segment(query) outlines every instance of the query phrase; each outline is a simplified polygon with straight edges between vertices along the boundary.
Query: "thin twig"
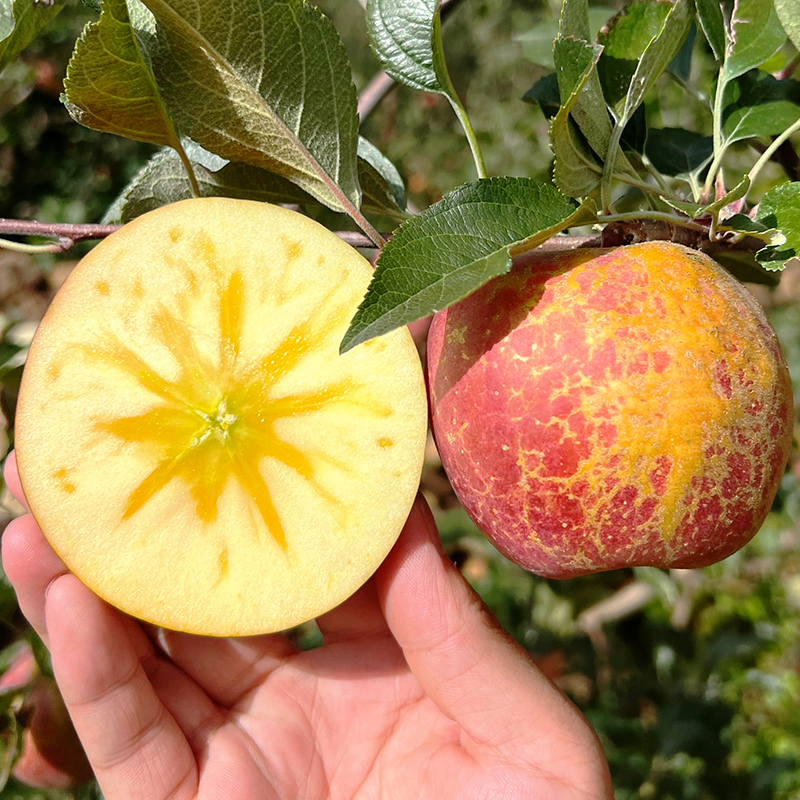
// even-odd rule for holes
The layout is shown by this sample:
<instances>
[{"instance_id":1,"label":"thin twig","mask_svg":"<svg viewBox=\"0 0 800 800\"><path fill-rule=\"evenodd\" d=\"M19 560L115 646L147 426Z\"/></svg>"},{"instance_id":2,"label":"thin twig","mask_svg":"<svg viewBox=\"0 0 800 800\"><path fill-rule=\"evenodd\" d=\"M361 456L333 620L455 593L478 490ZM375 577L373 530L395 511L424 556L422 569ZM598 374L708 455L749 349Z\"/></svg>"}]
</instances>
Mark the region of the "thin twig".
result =
<instances>
[{"instance_id":1,"label":"thin twig","mask_svg":"<svg viewBox=\"0 0 800 800\"><path fill-rule=\"evenodd\" d=\"M118 224L110 225L88 224L44 223L31 220L21 220L0 218L0 235L31 236L51 237L58 240L43 246L48 248L46 252L64 252L80 241L104 238L123 226ZM597 236L583 236L579 237L556 235L538 247L544 249L567 249L599 245ZM334 231L336 235L344 241L354 247L364 249L377 248L376 243L363 233L356 231ZM381 236L388 239L392 235L388 233Z\"/></svg>"},{"instance_id":2,"label":"thin twig","mask_svg":"<svg viewBox=\"0 0 800 800\"><path fill-rule=\"evenodd\" d=\"M361 92L358 99L358 113L361 124L370 115L391 90L395 88L397 84L386 72L381 71L377 73L365 88Z\"/></svg>"}]
</instances>

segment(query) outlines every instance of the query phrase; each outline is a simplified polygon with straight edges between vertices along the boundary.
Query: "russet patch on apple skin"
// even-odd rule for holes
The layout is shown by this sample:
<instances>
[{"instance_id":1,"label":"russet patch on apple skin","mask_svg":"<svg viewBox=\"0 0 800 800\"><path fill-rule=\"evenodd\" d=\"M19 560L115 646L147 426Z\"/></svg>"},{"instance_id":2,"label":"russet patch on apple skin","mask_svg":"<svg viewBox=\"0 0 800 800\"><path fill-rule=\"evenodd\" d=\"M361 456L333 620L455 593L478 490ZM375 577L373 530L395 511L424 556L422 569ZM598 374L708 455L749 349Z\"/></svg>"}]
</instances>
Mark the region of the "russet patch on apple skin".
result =
<instances>
[{"instance_id":1,"label":"russet patch on apple skin","mask_svg":"<svg viewBox=\"0 0 800 800\"><path fill-rule=\"evenodd\" d=\"M297 213L263 203L212 198L183 201L141 216L99 244L75 269L54 300L33 341L23 380L16 422L16 446L21 479L33 513L56 552L84 583L112 604L133 615L168 628L220 636L255 634L284 629L322 614L348 597L374 572L398 536L418 488L425 445L427 402L419 357L410 335L403 328L339 355L339 343L369 283L372 269L366 260L327 229Z\"/></svg>"},{"instance_id":2,"label":"russet patch on apple skin","mask_svg":"<svg viewBox=\"0 0 800 800\"><path fill-rule=\"evenodd\" d=\"M428 339L432 424L444 465L458 495L476 522L506 556L539 575L562 578L628 566L697 567L718 561L739 549L755 534L768 513L790 453L793 427L793 398L790 378L775 334L751 294L708 257L673 243L653 242L610 250L582 250L521 257L510 272L435 317Z\"/></svg>"}]
</instances>

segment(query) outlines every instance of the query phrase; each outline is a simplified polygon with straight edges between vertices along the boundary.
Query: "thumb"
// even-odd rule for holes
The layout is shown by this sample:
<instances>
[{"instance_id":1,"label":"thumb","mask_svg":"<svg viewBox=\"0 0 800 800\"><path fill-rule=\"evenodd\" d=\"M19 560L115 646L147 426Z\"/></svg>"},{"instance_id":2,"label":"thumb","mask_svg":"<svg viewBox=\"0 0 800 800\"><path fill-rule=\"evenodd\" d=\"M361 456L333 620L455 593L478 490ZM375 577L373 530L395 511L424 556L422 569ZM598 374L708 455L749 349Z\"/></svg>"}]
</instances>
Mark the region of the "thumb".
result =
<instances>
[{"instance_id":1,"label":"thumb","mask_svg":"<svg viewBox=\"0 0 800 800\"><path fill-rule=\"evenodd\" d=\"M536 762L551 772L559 772L559 764L575 778L576 757L596 788L599 773L607 775L607 766L595 734L573 704L537 669L526 652L503 631L498 622L443 552L432 515L424 500L418 498L398 543L377 574L378 592L389 627L404 653L406 661L425 692L444 714L459 723L476 744L495 749L515 758Z\"/></svg>"}]
</instances>

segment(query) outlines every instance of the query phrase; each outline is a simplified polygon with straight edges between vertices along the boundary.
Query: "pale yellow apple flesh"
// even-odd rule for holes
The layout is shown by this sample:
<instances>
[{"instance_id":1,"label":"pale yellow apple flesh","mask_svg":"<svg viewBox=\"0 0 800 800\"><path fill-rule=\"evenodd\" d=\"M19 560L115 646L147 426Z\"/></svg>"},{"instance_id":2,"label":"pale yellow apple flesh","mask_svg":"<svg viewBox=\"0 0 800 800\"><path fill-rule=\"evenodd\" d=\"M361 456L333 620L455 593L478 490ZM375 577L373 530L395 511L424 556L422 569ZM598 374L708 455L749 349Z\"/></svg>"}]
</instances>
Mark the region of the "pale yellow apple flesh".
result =
<instances>
[{"instance_id":1,"label":"pale yellow apple flesh","mask_svg":"<svg viewBox=\"0 0 800 800\"><path fill-rule=\"evenodd\" d=\"M324 227L296 212L261 203L212 198L183 201L141 216L102 242L80 262L57 295L35 336L25 370L16 418L16 447L21 479L32 512L56 552L88 587L126 613L171 629L221 636L245 635L281 630L311 619L340 604L369 578L395 543L417 491L425 446L427 405L421 366L413 341L403 328L338 355L339 343L369 283L372 269L366 260Z\"/></svg>"}]
</instances>

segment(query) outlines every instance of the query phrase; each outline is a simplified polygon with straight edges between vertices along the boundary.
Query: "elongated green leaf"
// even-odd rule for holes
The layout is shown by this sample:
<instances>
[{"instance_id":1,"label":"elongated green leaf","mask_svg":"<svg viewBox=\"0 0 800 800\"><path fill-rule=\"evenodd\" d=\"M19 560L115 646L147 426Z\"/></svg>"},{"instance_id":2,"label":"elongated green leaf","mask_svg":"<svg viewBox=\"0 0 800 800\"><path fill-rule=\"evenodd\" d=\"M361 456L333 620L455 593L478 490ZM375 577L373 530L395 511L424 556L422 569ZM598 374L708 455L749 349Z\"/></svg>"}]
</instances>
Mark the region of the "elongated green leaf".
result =
<instances>
[{"instance_id":1,"label":"elongated green leaf","mask_svg":"<svg viewBox=\"0 0 800 800\"><path fill-rule=\"evenodd\" d=\"M356 94L345 49L332 23L310 4L299 0L143 0L158 22L158 38L150 53L161 93L181 133L229 160L265 168L289 179L330 208L350 213L361 204L357 170L357 131Z\"/></svg>"},{"instance_id":2,"label":"elongated green leaf","mask_svg":"<svg viewBox=\"0 0 800 800\"><path fill-rule=\"evenodd\" d=\"M558 33L559 37L579 39L588 42L590 38L590 13L588 0L563 0L559 21Z\"/></svg>"},{"instance_id":3,"label":"elongated green leaf","mask_svg":"<svg viewBox=\"0 0 800 800\"><path fill-rule=\"evenodd\" d=\"M787 38L776 12L773 0L737 0L735 4L729 33L725 60L722 71L721 80L723 84L759 66L778 51Z\"/></svg>"},{"instance_id":4,"label":"elongated green leaf","mask_svg":"<svg viewBox=\"0 0 800 800\"><path fill-rule=\"evenodd\" d=\"M4 69L32 40L42 28L50 22L64 7L64 2L55 2L51 5L36 4L31 0L4 0L0 5L0 72Z\"/></svg>"},{"instance_id":5,"label":"elongated green leaf","mask_svg":"<svg viewBox=\"0 0 800 800\"><path fill-rule=\"evenodd\" d=\"M727 41L726 27L721 4L718 0L695 0L696 11L700 26L708 42L717 61L721 63L725 56Z\"/></svg>"},{"instance_id":6,"label":"elongated green leaf","mask_svg":"<svg viewBox=\"0 0 800 800\"><path fill-rule=\"evenodd\" d=\"M366 18L370 43L384 70L397 81L416 90L443 93L443 86L437 73L434 55L434 30L438 16L439 0L368 0Z\"/></svg>"},{"instance_id":7,"label":"elongated green leaf","mask_svg":"<svg viewBox=\"0 0 800 800\"><path fill-rule=\"evenodd\" d=\"M601 51L599 47L578 39L560 37L554 41L554 56L560 96L569 98L569 111L590 146L600 158L605 158L609 144L612 128L596 70L594 66Z\"/></svg>"},{"instance_id":8,"label":"elongated green leaf","mask_svg":"<svg viewBox=\"0 0 800 800\"><path fill-rule=\"evenodd\" d=\"M136 35L126 0L104 0L102 12L98 21L87 25L77 43L69 65L65 82L64 103L71 116L82 125L97 130L155 144L179 146L179 136L159 93L148 55ZM135 0L129 0L141 32L153 33L154 21L145 8Z\"/></svg>"},{"instance_id":9,"label":"elongated green leaf","mask_svg":"<svg viewBox=\"0 0 800 800\"><path fill-rule=\"evenodd\" d=\"M614 110L622 125L626 124L649 90L664 72L680 49L690 30L693 17L693 10L688 0L635 0L601 39L606 47L598 67L606 98Z\"/></svg>"},{"instance_id":10,"label":"elongated green leaf","mask_svg":"<svg viewBox=\"0 0 800 800\"><path fill-rule=\"evenodd\" d=\"M564 194L575 197L589 196L599 185L603 169L598 157L572 121L571 113L576 106L584 88L595 74L597 62L602 52L602 46L589 44L582 40L560 37L556 40L554 49L561 106L551 123L550 132L551 147L555 156L554 175L555 183ZM602 112L589 130L594 130L600 148L607 147L609 138L601 127L608 123L610 136L610 125L605 104L602 102ZM596 98L594 90L589 96L586 109L596 106Z\"/></svg>"},{"instance_id":11,"label":"elongated green leaf","mask_svg":"<svg viewBox=\"0 0 800 800\"><path fill-rule=\"evenodd\" d=\"M796 0L775 0L774 4L776 12L786 33L796 49L800 50L800 9Z\"/></svg>"},{"instance_id":12,"label":"elongated green leaf","mask_svg":"<svg viewBox=\"0 0 800 800\"><path fill-rule=\"evenodd\" d=\"M281 204L318 205L318 201L295 184L272 172L240 163L232 163L187 140L183 145L190 160L202 196L222 196ZM193 196L186 169L177 152L170 147L157 152L136 175L107 211L103 219L103 224L124 223L155 208ZM402 219L407 216L394 198L405 200L402 183L389 185L382 172L391 176L393 181L400 181L392 164L375 147L364 140L360 140L373 160L384 159L380 171L364 158L359 158L359 175L364 189L362 206L365 210Z\"/></svg>"},{"instance_id":13,"label":"elongated green leaf","mask_svg":"<svg viewBox=\"0 0 800 800\"><path fill-rule=\"evenodd\" d=\"M549 185L522 178L493 178L462 186L422 213L403 224L384 248L368 291L341 343L342 351L445 307L470 293L494 276L508 271L515 247L531 248L570 225L583 223L596 218L590 209L576 204Z\"/></svg>"},{"instance_id":14,"label":"elongated green leaf","mask_svg":"<svg viewBox=\"0 0 800 800\"><path fill-rule=\"evenodd\" d=\"M777 187L763 197L756 213L755 219L771 229L777 229L785 238L783 244L765 247L755 255L762 267L771 270L781 270L789 259L800 255L800 182L790 182Z\"/></svg>"},{"instance_id":15,"label":"elongated green leaf","mask_svg":"<svg viewBox=\"0 0 800 800\"><path fill-rule=\"evenodd\" d=\"M671 7L670 3L656 0L634 0L622 12L615 16L601 33L598 42L604 46L604 51L598 65L598 71L606 98L611 107L621 109L620 104L626 97L639 62L651 42L657 38L663 27Z\"/></svg>"},{"instance_id":16,"label":"elongated green leaf","mask_svg":"<svg viewBox=\"0 0 800 800\"><path fill-rule=\"evenodd\" d=\"M746 73L728 84L726 89L722 131L727 144L748 138L778 135L795 123L800 117L800 82L789 79L779 81L769 74L754 70Z\"/></svg>"}]
</instances>

